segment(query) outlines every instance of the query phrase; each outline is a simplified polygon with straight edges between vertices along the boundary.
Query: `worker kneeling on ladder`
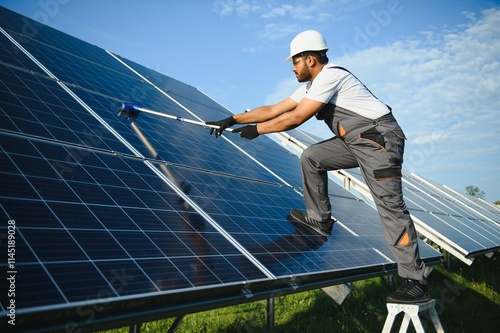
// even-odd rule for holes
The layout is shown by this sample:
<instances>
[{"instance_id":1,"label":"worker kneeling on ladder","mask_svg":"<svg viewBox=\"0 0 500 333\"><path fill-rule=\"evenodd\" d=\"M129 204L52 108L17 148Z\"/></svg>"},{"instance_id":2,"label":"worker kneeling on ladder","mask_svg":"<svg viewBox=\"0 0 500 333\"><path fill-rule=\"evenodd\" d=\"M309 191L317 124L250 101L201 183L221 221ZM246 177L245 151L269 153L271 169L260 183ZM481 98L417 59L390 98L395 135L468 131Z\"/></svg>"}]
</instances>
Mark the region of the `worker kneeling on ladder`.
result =
<instances>
[{"instance_id":1,"label":"worker kneeling on ladder","mask_svg":"<svg viewBox=\"0 0 500 333\"><path fill-rule=\"evenodd\" d=\"M388 295L387 301L394 303L415 303L430 300L427 283L424 273L425 265L420 257L415 227L403 199L401 179L405 136L393 115L391 108L382 102L348 70L335 64L329 64L327 54L328 47L323 36L318 31L308 30L297 35L290 44L290 55L285 59L292 62L292 69L298 81L306 83L300 87L288 98L274 105L263 106L218 121L206 122L210 125L220 126L209 131L217 137L227 128L237 124L250 124L232 130L247 139L255 139L261 134L285 131L295 128L314 116L319 120L323 120L335 135L330 139L315 144L304 150L301 156L305 210L292 209L290 214L294 219L324 236L330 236L334 221L331 216L331 205L328 195L326 171L359 167L375 201L381 219L386 240L398 263L398 273L403 279L403 284L398 290Z\"/></svg>"}]
</instances>

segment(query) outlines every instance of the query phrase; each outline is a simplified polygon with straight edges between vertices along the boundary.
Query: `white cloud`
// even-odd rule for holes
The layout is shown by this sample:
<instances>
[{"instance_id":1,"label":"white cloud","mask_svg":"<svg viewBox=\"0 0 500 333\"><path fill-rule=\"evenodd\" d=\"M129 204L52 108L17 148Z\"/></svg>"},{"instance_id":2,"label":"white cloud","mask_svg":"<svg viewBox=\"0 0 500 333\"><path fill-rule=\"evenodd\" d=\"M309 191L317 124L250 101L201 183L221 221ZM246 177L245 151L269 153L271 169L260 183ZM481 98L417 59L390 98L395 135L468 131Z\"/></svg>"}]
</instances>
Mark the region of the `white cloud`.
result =
<instances>
[{"instance_id":1,"label":"white cloud","mask_svg":"<svg viewBox=\"0 0 500 333\"><path fill-rule=\"evenodd\" d=\"M214 2L212 11L216 13L220 17L222 18L229 15L236 14L240 16L245 16L251 13L256 12L261 10L261 5L255 1L239 0L218 0Z\"/></svg>"},{"instance_id":2,"label":"white cloud","mask_svg":"<svg viewBox=\"0 0 500 333\"><path fill-rule=\"evenodd\" d=\"M278 7L272 8L268 11L264 13L261 17L265 19L268 19L277 17L281 17L286 15L292 11L293 11L294 7L288 4L284 4L279 6Z\"/></svg>"},{"instance_id":3,"label":"white cloud","mask_svg":"<svg viewBox=\"0 0 500 333\"><path fill-rule=\"evenodd\" d=\"M265 42L273 42L277 40L280 40L301 29L299 26L293 23L270 23L265 25L264 25L262 29L258 34L259 39Z\"/></svg>"},{"instance_id":4,"label":"white cloud","mask_svg":"<svg viewBox=\"0 0 500 333\"><path fill-rule=\"evenodd\" d=\"M245 31L250 32L253 38L244 39L240 48L241 52L248 55L264 54L276 50L277 45L288 45L292 38L300 32L307 29L314 29L321 30L331 26L332 22L346 19L353 16L356 10L387 0L311 0L306 2L297 0L285 1L277 0L269 1L247 0L215 0L212 4L212 12L216 13L221 19L232 17L236 17L241 21Z\"/></svg>"}]
</instances>

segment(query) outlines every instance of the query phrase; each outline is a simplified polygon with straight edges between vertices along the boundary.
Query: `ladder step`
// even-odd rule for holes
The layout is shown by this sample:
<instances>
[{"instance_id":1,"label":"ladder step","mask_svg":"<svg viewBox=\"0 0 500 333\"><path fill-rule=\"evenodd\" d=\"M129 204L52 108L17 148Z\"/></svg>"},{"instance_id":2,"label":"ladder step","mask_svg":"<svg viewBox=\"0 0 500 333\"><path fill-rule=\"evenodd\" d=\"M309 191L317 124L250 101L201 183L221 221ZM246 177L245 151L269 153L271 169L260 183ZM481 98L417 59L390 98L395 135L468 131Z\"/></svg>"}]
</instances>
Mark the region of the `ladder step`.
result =
<instances>
[{"instance_id":1,"label":"ladder step","mask_svg":"<svg viewBox=\"0 0 500 333\"><path fill-rule=\"evenodd\" d=\"M428 311L437 333L444 333L444 331L435 308L436 299L431 300L426 302L414 304L387 303L388 314L383 328L382 333L390 333L395 318L399 313L404 312L404 317L399 332L402 333L406 332L410 321L412 321L413 324L417 333L425 333L419 316L420 312Z\"/></svg>"}]
</instances>

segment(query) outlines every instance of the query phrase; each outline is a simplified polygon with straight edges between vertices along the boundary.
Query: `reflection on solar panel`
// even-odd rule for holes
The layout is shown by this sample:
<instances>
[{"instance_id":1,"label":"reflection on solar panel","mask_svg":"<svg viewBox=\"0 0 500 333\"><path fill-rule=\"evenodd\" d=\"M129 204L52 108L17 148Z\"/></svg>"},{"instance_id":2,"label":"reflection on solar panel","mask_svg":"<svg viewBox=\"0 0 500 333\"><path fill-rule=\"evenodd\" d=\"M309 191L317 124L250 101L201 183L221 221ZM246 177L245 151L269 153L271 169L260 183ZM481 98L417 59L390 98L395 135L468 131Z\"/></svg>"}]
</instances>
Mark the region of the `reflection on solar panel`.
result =
<instances>
[{"instance_id":1,"label":"reflection on solar panel","mask_svg":"<svg viewBox=\"0 0 500 333\"><path fill-rule=\"evenodd\" d=\"M296 227L286 220L290 208L303 206L298 158L265 136L251 142L228 135L219 140L209 139L207 131L199 127L145 114L134 120L117 116L121 102L141 103L147 108L198 120L221 118L230 114L227 110L194 88L0 7L0 124L0 146L1 170L0 217L12 226L2 231L2 243L15 245L15 255L0 264L1 269L15 278L15 299L4 292L0 298L1 328L10 327L8 314L15 314L16 329L45 331L82 329L87 331L128 324L254 300L387 274L395 270L395 263L380 238L366 233L360 237L350 225L353 220L360 221L350 207L368 207L365 203L357 201L337 185L334 195L348 197L339 211L339 222L329 239ZM424 259L432 263L442 259L439 253L427 246ZM366 211L361 218L373 221L374 211ZM0 290L8 290L10 281L2 279Z\"/></svg>"}]
</instances>

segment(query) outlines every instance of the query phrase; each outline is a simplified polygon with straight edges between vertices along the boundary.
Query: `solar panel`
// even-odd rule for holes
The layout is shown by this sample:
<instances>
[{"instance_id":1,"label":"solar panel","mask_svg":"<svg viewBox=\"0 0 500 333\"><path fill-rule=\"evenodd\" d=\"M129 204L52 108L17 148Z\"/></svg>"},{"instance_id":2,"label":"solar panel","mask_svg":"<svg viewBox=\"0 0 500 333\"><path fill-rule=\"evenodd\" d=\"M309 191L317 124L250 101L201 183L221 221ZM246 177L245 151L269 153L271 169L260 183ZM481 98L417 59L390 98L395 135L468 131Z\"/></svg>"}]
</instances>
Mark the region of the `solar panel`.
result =
<instances>
[{"instance_id":1,"label":"solar panel","mask_svg":"<svg viewBox=\"0 0 500 333\"><path fill-rule=\"evenodd\" d=\"M149 108L184 117L214 119L231 113L210 98L194 88L0 7L0 76L0 148L2 189L0 195L0 215L4 221L15 221L16 257L12 268L4 260L0 265L4 271L16 271L16 329L61 330L69 326L92 330L109 327L118 321L120 325L262 298L385 274L396 270L395 262L348 226L349 214L334 229L331 237L325 239L286 220L289 209L303 206L298 159L264 135L251 142L230 135L214 140L202 128L145 114L134 120L117 116L121 102L141 102ZM7 327L10 300L4 294L0 300L2 315L1 328ZM440 261L441 254L428 251L428 261ZM3 291L8 289L5 278L0 285ZM34 33L25 33L28 26Z\"/></svg>"},{"instance_id":2,"label":"solar panel","mask_svg":"<svg viewBox=\"0 0 500 333\"><path fill-rule=\"evenodd\" d=\"M415 180L416 176L406 175L407 182L405 188L410 201L413 203L413 212L411 207L410 211L427 224L429 228L449 239L463 250L465 258L470 258L476 255L497 250L500 248L500 225L479 215L466 207L439 194L433 188Z\"/></svg>"},{"instance_id":3,"label":"solar panel","mask_svg":"<svg viewBox=\"0 0 500 333\"><path fill-rule=\"evenodd\" d=\"M19 271L23 270L25 265L43 266L49 261L54 268L63 267L68 259L76 265L93 265L97 261L131 261L139 265L142 259L153 261L160 265L169 265L167 248L174 246L185 260L201 260L205 258L192 251L197 248L203 248L208 263L224 260L227 272L236 272L241 265L249 268L248 273L256 278L265 278L264 274L243 259L240 254L197 214L185 209L180 210L175 204L183 206L181 200L166 184L161 182L142 161L117 157L90 151L82 163L74 162L74 170L61 178L51 166L57 161L44 152L50 151L55 156L66 156L68 149L63 146L10 137L8 141L2 139L2 156L16 168L22 171L22 176L3 172L2 179L13 178L16 185L22 184L26 189L17 197L9 193L13 187L4 188L2 207L8 218L19 221L18 234L28 245L35 257L25 263L20 256ZM143 292L155 288L146 276L136 276L135 281L144 280L146 287ZM180 280L170 285L190 283L179 272L171 273ZM72 292L81 292L61 289L61 293L70 300ZM246 275L240 272L234 275L239 282ZM98 178L108 178L108 181L97 183ZM29 151L33 151L29 156L18 152ZM25 295L37 295L36 289ZM227 263L234 259L242 264ZM30 171L35 164L37 170ZM73 287L79 289L78 284Z\"/></svg>"},{"instance_id":4,"label":"solar panel","mask_svg":"<svg viewBox=\"0 0 500 333\"><path fill-rule=\"evenodd\" d=\"M500 223L500 208L479 198L468 195L461 194L454 190L446 186L438 184L423 178L413 173L412 173L407 176L416 184L421 184L428 189L430 194L444 201L461 215L473 218L480 217L485 220L496 223Z\"/></svg>"}]
</instances>

